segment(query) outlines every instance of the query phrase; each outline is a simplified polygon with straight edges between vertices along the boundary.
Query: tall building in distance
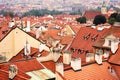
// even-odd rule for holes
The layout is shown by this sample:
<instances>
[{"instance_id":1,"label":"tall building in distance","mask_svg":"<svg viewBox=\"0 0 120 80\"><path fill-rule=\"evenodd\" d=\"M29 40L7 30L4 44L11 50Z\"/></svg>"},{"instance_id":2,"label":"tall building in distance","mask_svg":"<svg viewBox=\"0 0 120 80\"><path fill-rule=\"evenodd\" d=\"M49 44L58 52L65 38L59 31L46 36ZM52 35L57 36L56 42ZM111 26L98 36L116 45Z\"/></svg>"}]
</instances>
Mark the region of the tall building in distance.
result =
<instances>
[{"instance_id":1,"label":"tall building in distance","mask_svg":"<svg viewBox=\"0 0 120 80\"><path fill-rule=\"evenodd\" d=\"M104 0L103 1L103 3L101 9L101 13L103 14L107 14L107 10L106 5Z\"/></svg>"}]
</instances>

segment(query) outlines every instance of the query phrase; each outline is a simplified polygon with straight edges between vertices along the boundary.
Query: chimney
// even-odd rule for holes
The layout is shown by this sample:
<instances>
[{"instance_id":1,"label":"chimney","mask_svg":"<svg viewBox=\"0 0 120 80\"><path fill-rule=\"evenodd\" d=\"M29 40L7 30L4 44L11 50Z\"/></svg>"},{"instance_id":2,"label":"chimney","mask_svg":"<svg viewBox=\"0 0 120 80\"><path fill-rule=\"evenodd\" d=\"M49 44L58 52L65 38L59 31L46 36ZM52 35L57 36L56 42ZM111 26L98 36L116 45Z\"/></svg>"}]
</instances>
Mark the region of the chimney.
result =
<instances>
[{"instance_id":1,"label":"chimney","mask_svg":"<svg viewBox=\"0 0 120 80\"><path fill-rule=\"evenodd\" d=\"M111 50L113 54L117 51L119 42L119 40L114 40L112 41L111 42Z\"/></svg>"},{"instance_id":2,"label":"chimney","mask_svg":"<svg viewBox=\"0 0 120 80\"><path fill-rule=\"evenodd\" d=\"M25 55L29 55L31 51L30 49L30 45L26 39L26 42L24 48L24 53Z\"/></svg>"},{"instance_id":3,"label":"chimney","mask_svg":"<svg viewBox=\"0 0 120 80\"><path fill-rule=\"evenodd\" d=\"M63 77L64 73L64 67L63 63L56 63L56 71L60 73L60 75L61 73Z\"/></svg>"},{"instance_id":4,"label":"chimney","mask_svg":"<svg viewBox=\"0 0 120 80\"><path fill-rule=\"evenodd\" d=\"M66 64L70 64L71 60L71 52L67 50L65 52L64 50L63 57L63 63Z\"/></svg>"},{"instance_id":5,"label":"chimney","mask_svg":"<svg viewBox=\"0 0 120 80\"><path fill-rule=\"evenodd\" d=\"M96 53L95 56L95 60L100 66L102 63L102 54L98 53Z\"/></svg>"},{"instance_id":6,"label":"chimney","mask_svg":"<svg viewBox=\"0 0 120 80\"><path fill-rule=\"evenodd\" d=\"M9 22L9 28L11 29L15 24L14 20L13 20Z\"/></svg>"},{"instance_id":7,"label":"chimney","mask_svg":"<svg viewBox=\"0 0 120 80\"><path fill-rule=\"evenodd\" d=\"M36 31L36 38L37 40L40 36L40 32L38 28Z\"/></svg>"},{"instance_id":8,"label":"chimney","mask_svg":"<svg viewBox=\"0 0 120 80\"><path fill-rule=\"evenodd\" d=\"M58 48L53 48L53 52L52 50L53 54L53 59L55 62L59 59L60 55L60 49Z\"/></svg>"},{"instance_id":9,"label":"chimney","mask_svg":"<svg viewBox=\"0 0 120 80\"><path fill-rule=\"evenodd\" d=\"M81 70L81 58L73 58L71 61L71 66L73 69L73 70L77 71Z\"/></svg>"},{"instance_id":10,"label":"chimney","mask_svg":"<svg viewBox=\"0 0 120 80\"><path fill-rule=\"evenodd\" d=\"M43 52L41 51L46 50L46 44L42 43L40 43L39 46L39 52Z\"/></svg>"},{"instance_id":11,"label":"chimney","mask_svg":"<svg viewBox=\"0 0 120 80\"><path fill-rule=\"evenodd\" d=\"M17 75L18 71L17 66L15 65L10 65L9 68L9 79L12 80L13 80L16 75Z\"/></svg>"},{"instance_id":12,"label":"chimney","mask_svg":"<svg viewBox=\"0 0 120 80\"><path fill-rule=\"evenodd\" d=\"M27 25L26 32L30 32L30 21L27 21Z\"/></svg>"},{"instance_id":13,"label":"chimney","mask_svg":"<svg viewBox=\"0 0 120 80\"><path fill-rule=\"evenodd\" d=\"M104 58L108 59L110 51L106 50L104 50L104 55L103 53Z\"/></svg>"}]
</instances>

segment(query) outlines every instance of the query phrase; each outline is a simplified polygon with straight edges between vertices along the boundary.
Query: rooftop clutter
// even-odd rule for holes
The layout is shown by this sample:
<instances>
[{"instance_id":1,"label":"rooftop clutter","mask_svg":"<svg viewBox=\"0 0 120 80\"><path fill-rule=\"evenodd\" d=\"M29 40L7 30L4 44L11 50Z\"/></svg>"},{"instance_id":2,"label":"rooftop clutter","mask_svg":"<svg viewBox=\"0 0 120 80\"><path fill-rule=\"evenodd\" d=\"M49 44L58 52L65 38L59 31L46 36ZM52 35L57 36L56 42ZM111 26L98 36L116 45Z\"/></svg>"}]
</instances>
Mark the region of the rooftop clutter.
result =
<instances>
[{"instance_id":1,"label":"rooftop clutter","mask_svg":"<svg viewBox=\"0 0 120 80\"><path fill-rule=\"evenodd\" d=\"M1 36L0 46L4 48L0 48L0 55L1 53L0 62L1 62L0 67L0 73L2 73L6 75L6 76L0 74L0 76L4 76L3 79L5 79L12 78L16 80L19 79L19 80L26 79L55 79L55 74L59 73L57 78L59 80L59 77L63 78L63 80L66 78L71 80L78 79L86 79L84 80L93 79L106 79L111 80L109 79L116 80L120 78L120 77L115 75L119 75L119 72L117 71L120 66L119 65L115 65L119 63L119 58L115 58L119 56L119 27L112 26L105 24L99 25L92 27L86 27L85 25L77 23L75 20L76 16L66 15L58 15L50 17L46 16L42 17L37 17L33 16L25 17L19 20L19 19L14 21L16 27L9 28L9 26L3 27L0 28ZM10 67L12 64L12 70L15 74L14 75L10 75L11 67ZM111 68L112 66L112 70L107 70L109 65ZM110 74L111 71L115 73L116 74ZM5 24L5 22L2 23ZM106 74L101 74L104 73Z\"/></svg>"}]
</instances>

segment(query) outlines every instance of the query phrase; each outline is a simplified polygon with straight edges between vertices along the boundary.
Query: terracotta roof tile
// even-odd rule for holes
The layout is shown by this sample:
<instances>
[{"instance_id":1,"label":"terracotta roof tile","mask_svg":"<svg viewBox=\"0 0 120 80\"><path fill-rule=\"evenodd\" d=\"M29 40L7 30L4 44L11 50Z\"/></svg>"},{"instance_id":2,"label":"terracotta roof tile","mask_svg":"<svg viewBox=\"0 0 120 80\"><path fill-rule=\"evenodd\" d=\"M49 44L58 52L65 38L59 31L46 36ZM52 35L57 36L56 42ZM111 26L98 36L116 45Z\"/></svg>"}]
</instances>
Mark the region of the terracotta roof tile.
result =
<instances>
[{"instance_id":1,"label":"terracotta roof tile","mask_svg":"<svg viewBox=\"0 0 120 80\"><path fill-rule=\"evenodd\" d=\"M66 70L64 73L64 77L68 80L115 80L117 79L113 76L111 74L108 70L108 66L111 66L106 62L104 62L103 65L94 64L82 67L82 70L80 71L74 72L71 68L70 70Z\"/></svg>"},{"instance_id":2,"label":"terracotta roof tile","mask_svg":"<svg viewBox=\"0 0 120 80\"><path fill-rule=\"evenodd\" d=\"M114 55L111 55L110 59L109 60L110 63L112 63L120 65L120 45L119 43L118 49Z\"/></svg>"},{"instance_id":3,"label":"terracotta roof tile","mask_svg":"<svg viewBox=\"0 0 120 80\"><path fill-rule=\"evenodd\" d=\"M120 80L120 66L116 65L111 65L112 67L116 72Z\"/></svg>"},{"instance_id":4,"label":"terracotta roof tile","mask_svg":"<svg viewBox=\"0 0 120 80\"><path fill-rule=\"evenodd\" d=\"M105 33L107 30L108 29L104 29L104 30L100 32L96 29L94 29L87 27L81 27L81 28L73 41L73 42L70 47L70 48L79 49L91 52L93 51L93 47L92 47L94 43L98 41ZM90 35L86 41L84 38L86 36L87 36ZM92 38L96 40L95 41L92 41ZM96 36L96 39L95 38Z\"/></svg>"},{"instance_id":5,"label":"terracotta roof tile","mask_svg":"<svg viewBox=\"0 0 120 80\"><path fill-rule=\"evenodd\" d=\"M101 15L101 12L93 11L85 11L84 15L82 15L88 19L94 19L96 15Z\"/></svg>"},{"instance_id":6,"label":"terracotta roof tile","mask_svg":"<svg viewBox=\"0 0 120 80\"><path fill-rule=\"evenodd\" d=\"M12 59L10 61L23 60L27 59L26 58L24 55L23 57L24 53L24 49L22 49L16 56L12 57ZM37 56L39 53L39 49L31 47L31 53L28 55L32 57L31 58L37 57Z\"/></svg>"},{"instance_id":7,"label":"terracotta roof tile","mask_svg":"<svg viewBox=\"0 0 120 80\"><path fill-rule=\"evenodd\" d=\"M45 61L47 62L42 62L42 63L45 67L49 69L53 72L55 73L55 62L51 61Z\"/></svg>"},{"instance_id":8,"label":"terracotta roof tile","mask_svg":"<svg viewBox=\"0 0 120 80\"><path fill-rule=\"evenodd\" d=\"M44 57L48 55L50 53L47 51L43 50L41 53L41 57Z\"/></svg>"}]
</instances>

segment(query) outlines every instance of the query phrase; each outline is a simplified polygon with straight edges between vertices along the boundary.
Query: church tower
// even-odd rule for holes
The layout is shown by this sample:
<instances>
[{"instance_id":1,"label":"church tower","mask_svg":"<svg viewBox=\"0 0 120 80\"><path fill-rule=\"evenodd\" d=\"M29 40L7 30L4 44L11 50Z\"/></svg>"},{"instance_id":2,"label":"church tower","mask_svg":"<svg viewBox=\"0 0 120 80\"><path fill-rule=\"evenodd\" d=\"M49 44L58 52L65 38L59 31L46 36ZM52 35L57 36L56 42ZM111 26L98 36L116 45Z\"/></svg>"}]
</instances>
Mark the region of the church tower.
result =
<instances>
[{"instance_id":1,"label":"church tower","mask_svg":"<svg viewBox=\"0 0 120 80\"><path fill-rule=\"evenodd\" d=\"M104 0L103 1L103 3L101 9L101 13L103 14L107 14L107 10L106 5Z\"/></svg>"}]
</instances>

